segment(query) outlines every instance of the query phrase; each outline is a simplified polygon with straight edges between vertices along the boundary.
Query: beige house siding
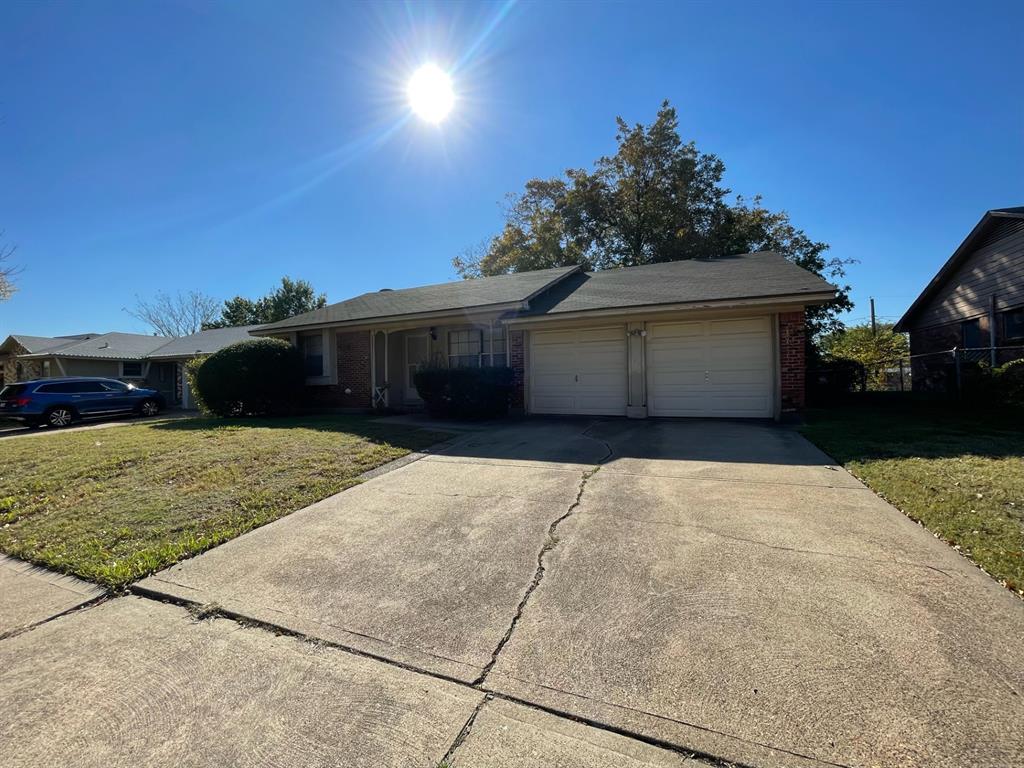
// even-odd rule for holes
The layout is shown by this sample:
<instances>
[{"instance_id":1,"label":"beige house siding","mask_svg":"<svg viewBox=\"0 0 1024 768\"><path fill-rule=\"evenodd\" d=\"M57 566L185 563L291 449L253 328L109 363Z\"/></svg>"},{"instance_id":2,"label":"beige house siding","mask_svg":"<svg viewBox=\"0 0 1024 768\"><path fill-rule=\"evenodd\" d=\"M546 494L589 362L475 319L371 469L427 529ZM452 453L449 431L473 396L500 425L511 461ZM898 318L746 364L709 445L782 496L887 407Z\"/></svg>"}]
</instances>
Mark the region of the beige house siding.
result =
<instances>
[{"instance_id":1,"label":"beige house siding","mask_svg":"<svg viewBox=\"0 0 1024 768\"><path fill-rule=\"evenodd\" d=\"M115 378L120 378L120 361L80 359L72 359L66 358L61 360L64 370L64 375L71 376L81 376ZM58 370L53 370L52 375L57 376L62 375Z\"/></svg>"},{"instance_id":2,"label":"beige house siding","mask_svg":"<svg viewBox=\"0 0 1024 768\"><path fill-rule=\"evenodd\" d=\"M965 261L917 314L912 323L913 330L953 323L977 317L985 317L989 314L994 296L996 312L1024 305L1024 221L1014 219L998 222L989 236Z\"/></svg>"}]
</instances>

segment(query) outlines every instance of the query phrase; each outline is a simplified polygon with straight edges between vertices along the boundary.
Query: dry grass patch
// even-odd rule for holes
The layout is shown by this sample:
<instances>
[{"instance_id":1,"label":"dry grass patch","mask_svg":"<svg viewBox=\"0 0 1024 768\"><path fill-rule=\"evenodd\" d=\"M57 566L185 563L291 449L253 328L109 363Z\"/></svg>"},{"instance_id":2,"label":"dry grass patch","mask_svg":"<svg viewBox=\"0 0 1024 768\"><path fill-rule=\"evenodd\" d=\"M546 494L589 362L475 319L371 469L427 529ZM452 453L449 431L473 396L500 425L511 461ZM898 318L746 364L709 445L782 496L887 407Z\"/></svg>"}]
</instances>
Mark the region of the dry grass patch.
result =
<instances>
[{"instance_id":1,"label":"dry grass patch","mask_svg":"<svg viewBox=\"0 0 1024 768\"><path fill-rule=\"evenodd\" d=\"M375 423L361 416L325 416L237 421L202 419L149 423L33 438L7 438L0 447L0 551L115 588L196 554L353 485L361 473L443 439L447 435Z\"/></svg>"}]
</instances>

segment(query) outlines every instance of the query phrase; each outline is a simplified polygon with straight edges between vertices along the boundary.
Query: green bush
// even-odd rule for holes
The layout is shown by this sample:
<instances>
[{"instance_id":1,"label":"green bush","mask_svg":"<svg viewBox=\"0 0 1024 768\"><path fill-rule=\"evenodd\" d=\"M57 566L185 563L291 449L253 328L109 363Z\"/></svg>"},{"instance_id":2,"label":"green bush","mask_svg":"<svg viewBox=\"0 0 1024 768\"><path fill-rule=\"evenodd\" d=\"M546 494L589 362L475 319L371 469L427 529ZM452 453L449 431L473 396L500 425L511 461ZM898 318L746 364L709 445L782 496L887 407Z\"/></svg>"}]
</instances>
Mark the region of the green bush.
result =
<instances>
[{"instance_id":1,"label":"green bush","mask_svg":"<svg viewBox=\"0 0 1024 768\"><path fill-rule=\"evenodd\" d=\"M513 386L513 370L505 367L459 368L425 367L414 373L414 383L429 413L434 417L466 419L497 417L507 414Z\"/></svg>"},{"instance_id":2,"label":"green bush","mask_svg":"<svg viewBox=\"0 0 1024 768\"><path fill-rule=\"evenodd\" d=\"M1002 404L1024 407L1024 359L1018 359L1009 362L995 369L992 374L994 382L995 395Z\"/></svg>"},{"instance_id":3,"label":"green bush","mask_svg":"<svg viewBox=\"0 0 1024 768\"><path fill-rule=\"evenodd\" d=\"M221 416L260 415L288 412L297 405L302 394L305 380L302 355L294 346L281 339L264 338L239 342L228 346L189 367L190 380L196 400L204 411Z\"/></svg>"}]
</instances>

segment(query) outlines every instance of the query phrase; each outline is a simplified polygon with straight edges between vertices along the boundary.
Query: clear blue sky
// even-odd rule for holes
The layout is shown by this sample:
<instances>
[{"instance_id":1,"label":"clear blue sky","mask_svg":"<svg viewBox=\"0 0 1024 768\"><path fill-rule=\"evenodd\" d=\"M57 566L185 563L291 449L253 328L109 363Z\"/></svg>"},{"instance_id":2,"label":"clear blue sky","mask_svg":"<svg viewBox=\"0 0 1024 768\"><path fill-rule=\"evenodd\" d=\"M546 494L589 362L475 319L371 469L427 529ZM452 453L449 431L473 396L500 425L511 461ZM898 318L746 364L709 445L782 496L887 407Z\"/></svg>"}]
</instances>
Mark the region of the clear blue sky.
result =
<instances>
[{"instance_id":1,"label":"clear blue sky","mask_svg":"<svg viewBox=\"0 0 1024 768\"><path fill-rule=\"evenodd\" d=\"M0 227L18 248L20 293L0 306L0 334L145 330L122 309L157 292L197 289L221 298L265 293L284 274L308 279L332 301L383 287L402 287L452 279L451 257L499 230L502 198L532 176L550 176L614 150L614 117L649 122L665 97L679 109L684 136L725 159L731 188L789 211L797 225L832 245L834 255L861 261L850 270L858 319L867 316L867 296L876 296L880 316L898 316L987 208L1024 204L1024 100L1022 94L1024 6L1019 3L607 4L568 3L343 5L337 2L6 2L0 10ZM407 117L403 83L416 66L430 59L453 70L459 101L450 119L437 128Z\"/></svg>"}]
</instances>

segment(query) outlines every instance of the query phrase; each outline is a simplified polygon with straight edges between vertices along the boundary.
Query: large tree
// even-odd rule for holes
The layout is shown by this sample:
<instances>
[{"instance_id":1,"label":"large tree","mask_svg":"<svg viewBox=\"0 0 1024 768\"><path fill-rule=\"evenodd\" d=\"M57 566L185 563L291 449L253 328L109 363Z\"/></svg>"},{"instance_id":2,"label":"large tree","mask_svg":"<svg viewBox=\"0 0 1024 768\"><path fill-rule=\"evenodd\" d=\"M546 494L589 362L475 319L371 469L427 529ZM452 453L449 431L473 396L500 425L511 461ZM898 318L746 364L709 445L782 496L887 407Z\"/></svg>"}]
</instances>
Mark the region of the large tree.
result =
<instances>
[{"instance_id":1,"label":"large tree","mask_svg":"<svg viewBox=\"0 0 1024 768\"><path fill-rule=\"evenodd\" d=\"M255 300L241 296L237 296L224 302L220 317L205 324L206 328L241 326L277 322L288 318L326 305L326 296L322 294L317 295L311 284L303 280L293 280L286 276L281 279L281 285L270 293Z\"/></svg>"},{"instance_id":2,"label":"large tree","mask_svg":"<svg viewBox=\"0 0 1024 768\"><path fill-rule=\"evenodd\" d=\"M136 307L124 310L148 325L157 335L173 337L187 336L199 331L217 316L217 300L198 291L187 291L173 295L160 291L152 300L143 300L136 297Z\"/></svg>"},{"instance_id":3,"label":"large tree","mask_svg":"<svg viewBox=\"0 0 1024 768\"><path fill-rule=\"evenodd\" d=\"M616 154L599 158L591 169L569 169L560 178L528 180L523 192L510 198L503 230L489 242L454 259L454 266L464 278L579 264L591 270L771 250L832 281L842 280L847 260L826 257L827 244L815 241L793 225L785 211L772 212L763 206L761 198L731 197L732 192L721 183L726 169L721 159L680 138L676 111L666 100L651 125L629 125L621 118L617 118ZM842 328L838 315L852 307L848 286L840 285L839 297L831 306L808 309L808 323L812 338Z\"/></svg>"}]
</instances>

